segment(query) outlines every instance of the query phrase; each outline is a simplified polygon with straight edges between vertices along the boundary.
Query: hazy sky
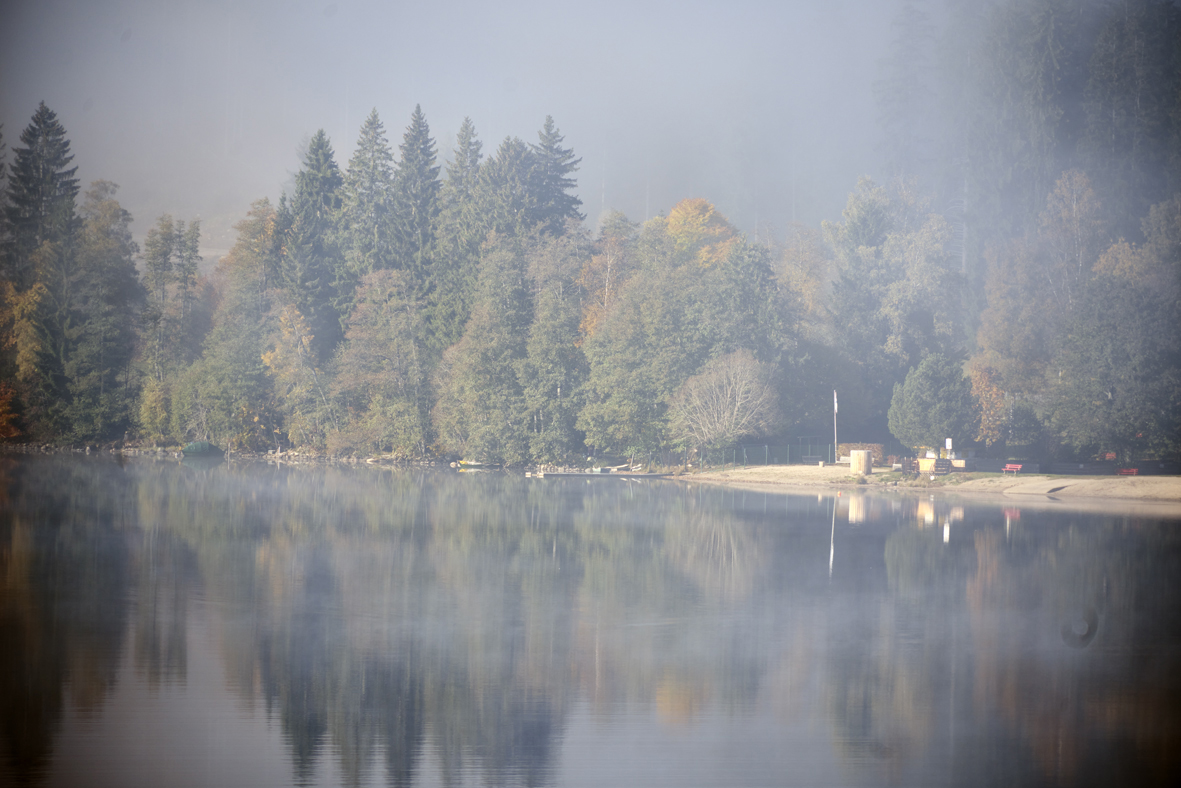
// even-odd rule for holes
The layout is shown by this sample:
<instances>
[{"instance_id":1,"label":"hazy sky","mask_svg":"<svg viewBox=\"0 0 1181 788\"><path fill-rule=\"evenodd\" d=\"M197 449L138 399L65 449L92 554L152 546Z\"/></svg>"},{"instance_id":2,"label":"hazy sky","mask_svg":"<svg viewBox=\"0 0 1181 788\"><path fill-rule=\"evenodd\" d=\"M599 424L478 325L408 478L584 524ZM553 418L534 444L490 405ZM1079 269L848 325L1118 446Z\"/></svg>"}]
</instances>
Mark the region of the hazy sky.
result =
<instances>
[{"instance_id":1,"label":"hazy sky","mask_svg":"<svg viewBox=\"0 0 1181 788\"><path fill-rule=\"evenodd\" d=\"M464 115L472 117L488 156L507 134L531 141L549 113L583 162L577 175L588 221L615 207L639 221L687 197L705 197L747 232L763 221L782 227L793 218L809 224L836 217L859 174L874 175L875 117L872 88L895 3L882 0L784 0L780 2L387 3L367 2L144 2L92 0L6 0L0 19L0 116L9 159L39 101L44 100L66 126L83 183L100 178L115 181L141 235L159 213L203 218L209 251L229 247L232 226L260 196L276 200L299 166L301 145L320 127L327 131L343 169L368 111L375 106L395 147L417 102L421 104L444 160Z\"/></svg>"}]
</instances>

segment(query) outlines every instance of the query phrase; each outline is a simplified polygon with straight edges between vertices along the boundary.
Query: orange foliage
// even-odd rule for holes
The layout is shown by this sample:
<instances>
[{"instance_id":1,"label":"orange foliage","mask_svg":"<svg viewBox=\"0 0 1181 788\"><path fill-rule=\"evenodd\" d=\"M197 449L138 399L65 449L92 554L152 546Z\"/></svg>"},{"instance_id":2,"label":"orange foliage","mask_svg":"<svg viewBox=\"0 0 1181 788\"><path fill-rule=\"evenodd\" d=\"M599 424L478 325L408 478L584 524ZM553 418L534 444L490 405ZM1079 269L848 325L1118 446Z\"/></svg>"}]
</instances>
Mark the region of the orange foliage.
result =
<instances>
[{"instance_id":1,"label":"orange foliage","mask_svg":"<svg viewBox=\"0 0 1181 788\"><path fill-rule=\"evenodd\" d=\"M18 415L14 403L16 392L7 382L0 382L0 441L12 440L22 433L16 425Z\"/></svg>"},{"instance_id":2,"label":"orange foliage","mask_svg":"<svg viewBox=\"0 0 1181 788\"><path fill-rule=\"evenodd\" d=\"M705 266L715 265L725 260L738 237L737 231L712 204L701 198L681 200L671 211L667 220L667 230L679 252L691 256Z\"/></svg>"},{"instance_id":3,"label":"orange foliage","mask_svg":"<svg viewBox=\"0 0 1181 788\"><path fill-rule=\"evenodd\" d=\"M972 364L969 370L972 394L980 409L981 416L979 433L976 439L985 442L989 447L1001 439L1003 428L1007 420L1007 410L1005 394L998 384L998 375L992 367L982 364Z\"/></svg>"},{"instance_id":4,"label":"orange foliage","mask_svg":"<svg viewBox=\"0 0 1181 788\"><path fill-rule=\"evenodd\" d=\"M600 253L594 255L582 268L577 283L589 295L584 304L580 330L581 336L588 337L593 335L606 316L632 269L632 262L625 239L614 237L606 237L600 243Z\"/></svg>"}]
</instances>

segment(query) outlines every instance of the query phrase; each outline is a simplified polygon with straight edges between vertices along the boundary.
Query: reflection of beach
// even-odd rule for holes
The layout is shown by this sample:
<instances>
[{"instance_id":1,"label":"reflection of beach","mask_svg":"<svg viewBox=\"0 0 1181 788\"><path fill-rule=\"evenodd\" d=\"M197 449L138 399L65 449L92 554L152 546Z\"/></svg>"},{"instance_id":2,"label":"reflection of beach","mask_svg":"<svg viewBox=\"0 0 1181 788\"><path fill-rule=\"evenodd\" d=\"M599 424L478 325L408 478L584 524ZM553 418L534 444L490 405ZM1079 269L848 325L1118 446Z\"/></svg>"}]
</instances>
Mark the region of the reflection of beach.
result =
<instances>
[{"instance_id":1,"label":"reflection of beach","mask_svg":"<svg viewBox=\"0 0 1181 788\"><path fill-rule=\"evenodd\" d=\"M954 474L941 478L935 486L920 488L881 486L876 484L882 473L871 475L867 485L855 485L846 466L757 466L720 472L701 473L679 478L678 482L698 482L764 492L775 491L787 493L805 491L815 492L816 488L852 488L875 493L887 492L900 495L954 495L983 500L1020 500L1023 507L1028 503L1097 512L1120 511L1142 516L1181 517L1181 476L1083 476L1057 477L1045 475L992 475L964 478Z\"/></svg>"}]
</instances>

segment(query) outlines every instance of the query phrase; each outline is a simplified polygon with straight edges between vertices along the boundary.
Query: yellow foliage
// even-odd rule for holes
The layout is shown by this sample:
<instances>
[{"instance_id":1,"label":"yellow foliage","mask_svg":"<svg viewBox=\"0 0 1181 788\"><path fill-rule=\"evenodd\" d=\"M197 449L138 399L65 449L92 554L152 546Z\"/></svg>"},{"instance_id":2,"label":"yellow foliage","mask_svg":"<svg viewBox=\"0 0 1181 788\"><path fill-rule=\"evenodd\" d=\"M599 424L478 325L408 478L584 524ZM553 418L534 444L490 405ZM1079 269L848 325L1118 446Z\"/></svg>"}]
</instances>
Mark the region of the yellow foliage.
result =
<instances>
[{"instance_id":1,"label":"yellow foliage","mask_svg":"<svg viewBox=\"0 0 1181 788\"><path fill-rule=\"evenodd\" d=\"M704 266L715 265L725 260L738 237L737 231L712 204L700 197L680 201L671 211L667 219L667 230L678 251L693 257Z\"/></svg>"},{"instance_id":2,"label":"yellow foliage","mask_svg":"<svg viewBox=\"0 0 1181 788\"><path fill-rule=\"evenodd\" d=\"M1177 288L1177 275L1151 246L1138 247L1121 239L1106 250L1099 258L1093 270L1096 275L1108 275L1131 281L1148 283L1165 293Z\"/></svg>"},{"instance_id":3,"label":"yellow foliage","mask_svg":"<svg viewBox=\"0 0 1181 788\"><path fill-rule=\"evenodd\" d=\"M777 248L779 260L777 276L780 286L791 300L797 303L804 314L819 317L824 311L823 301L830 262L819 233L802 225L793 225L790 229L786 241Z\"/></svg>"},{"instance_id":4,"label":"yellow foliage","mask_svg":"<svg viewBox=\"0 0 1181 788\"><path fill-rule=\"evenodd\" d=\"M984 364L972 364L969 369L972 390L972 394L980 409L980 426L977 440L983 441L990 446L1001 439L1004 426L1007 420L1007 406L1005 393L998 384L998 375L992 367Z\"/></svg>"},{"instance_id":5,"label":"yellow foliage","mask_svg":"<svg viewBox=\"0 0 1181 788\"><path fill-rule=\"evenodd\" d=\"M16 349L17 377L23 381L33 380L37 373L38 356L43 347L37 320L40 305L48 294L46 287L39 281L23 292L18 291L11 282L3 282L0 292L0 324L3 349Z\"/></svg>"},{"instance_id":6,"label":"yellow foliage","mask_svg":"<svg viewBox=\"0 0 1181 788\"><path fill-rule=\"evenodd\" d=\"M141 393L139 415L139 424L141 432L144 438L157 443L163 440L167 435L170 421L171 401L171 392L168 384L152 377L145 384Z\"/></svg>"}]
</instances>

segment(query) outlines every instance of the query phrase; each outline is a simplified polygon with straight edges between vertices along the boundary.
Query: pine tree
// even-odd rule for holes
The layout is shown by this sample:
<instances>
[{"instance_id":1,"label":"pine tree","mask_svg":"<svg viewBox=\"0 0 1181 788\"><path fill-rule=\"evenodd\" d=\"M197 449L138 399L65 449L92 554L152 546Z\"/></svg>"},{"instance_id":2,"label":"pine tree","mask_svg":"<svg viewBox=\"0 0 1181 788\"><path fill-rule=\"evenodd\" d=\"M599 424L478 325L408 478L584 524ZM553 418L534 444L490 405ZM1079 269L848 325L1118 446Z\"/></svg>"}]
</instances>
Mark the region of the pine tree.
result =
<instances>
[{"instance_id":1,"label":"pine tree","mask_svg":"<svg viewBox=\"0 0 1181 788\"><path fill-rule=\"evenodd\" d=\"M430 136L429 127L420 108L417 104L399 149L401 155L395 173L396 198L395 227L401 267L410 273L412 281L421 293L430 289L431 263L439 205L439 167L435 166L436 156L435 143Z\"/></svg>"},{"instance_id":2,"label":"pine tree","mask_svg":"<svg viewBox=\"0 0 1181 788\"><path fill-rule=\"evenodd\" d=\"M74 177L77 168L68 166L73 159L65 130L53 112L42 102L20 138L23 147L16 149L8 184L8 204L3 208L10 235L5 253L5 277L23 291L35 281L32 255L45 242L63 243L69 241L76 229L75 200L79 190L78 179Z\"/></svg>"},{"instance_id":3,"label":"pine tree","mask_svg":"<svg viewBox=\"0 0 1181 788\"><path fill-rule=\"evenodd\" d=\"M289 204L283 206L286 217L281 273L288 300L299 312L313 336L312 349L317 361L321 363L327 360L342 336L340 318L335 308L336 292L333 286L334 273L340 266L340 254L334 241L333 224L340 207L343 179L335 162L331 145L323 130L318 130L311 140L302 170L297 174L295 192Z\"/></svg>"},{"instance_id":4,"label":"pine tree","mask_svg":"<svg viewBox=\"0 0 1181 788\"><path fill-rule=\"evenodd\" d=\"M573 150L561 146L564 139L557 129L551 116L547 116L539 135L539 143L530 146L534 160L533 187L536 193L535 220L543 225L545 231L552 234L562 234L567 218L580 221L585 218L578 210L582 203L580 199L569 192L577 187L576 180L569 176L577 170L582 158L575 158Z\"/></svg>"},{"instance_id":5,"label":"pine tree","mask_svg":"<svg viewBox=\"0 0 1181 788\"><path fill-rule=\"evenodd\" d=\"M340 230L343 259L334 284L337 290L336 308L340 315L351 314L356 286L360 279L373 271L392 267L394 255L391 211L393 206L393 158L379 117L375 108L363 123L356 150L350 160L343 186Z\"/></svg>"}]
</instances>

